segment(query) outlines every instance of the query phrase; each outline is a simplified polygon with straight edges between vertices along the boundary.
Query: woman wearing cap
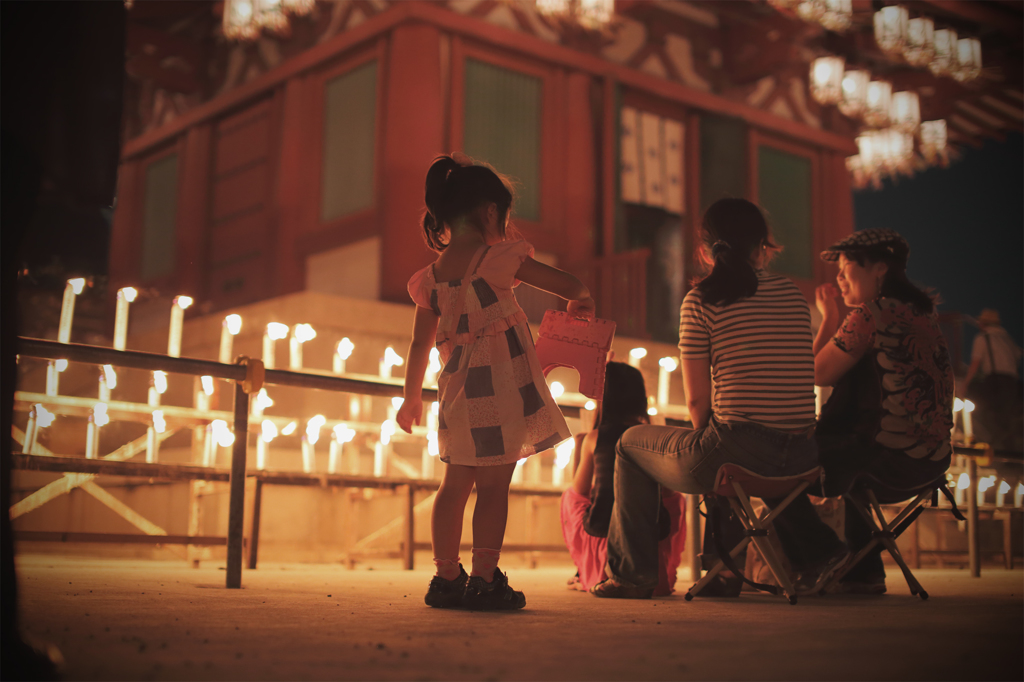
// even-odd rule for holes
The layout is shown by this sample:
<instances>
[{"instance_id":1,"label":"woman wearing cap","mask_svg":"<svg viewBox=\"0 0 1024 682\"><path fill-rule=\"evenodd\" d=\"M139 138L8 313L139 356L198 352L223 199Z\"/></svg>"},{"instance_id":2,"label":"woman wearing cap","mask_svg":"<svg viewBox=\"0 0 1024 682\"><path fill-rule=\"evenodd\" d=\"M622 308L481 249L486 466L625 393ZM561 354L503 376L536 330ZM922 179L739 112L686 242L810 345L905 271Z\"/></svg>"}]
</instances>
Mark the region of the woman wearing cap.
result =
<instances>
[{"instance_id":1,"label":"woman wearing cap","mask_svg":"<svg viewBox=\"0 0 1024 682\"><path fill-rule=\"evenodd\" d=\"M887 229L870 229L855 233L822 253L822 259L838 263L837 287L827 283L816 290L816 304L823 317L813 345L816 385L835 387L819 418L816 437L825 474L824 492L827 497L844 494L858 477L868 476L895 490L914 490L942 476L950 464L953 390L953 374L947 347L939 328L933 298L909 281L905 270L910 247L898 233ZM805 494L786 509L775 526L787 555L796 570L822 564L822 560L845 550L835 533L817 517ZM879 548L847 573L841 585L846 592L884 593L885 577ZM845 532L849 549L857 551L871 539L869 526L847 505ZM812 570L798 581L806 588L819 587L826 581ZM839 295L852 311L841 320L835 298ZM842 566L829 566L831 573Z\"/></svg>"}]
</instances>

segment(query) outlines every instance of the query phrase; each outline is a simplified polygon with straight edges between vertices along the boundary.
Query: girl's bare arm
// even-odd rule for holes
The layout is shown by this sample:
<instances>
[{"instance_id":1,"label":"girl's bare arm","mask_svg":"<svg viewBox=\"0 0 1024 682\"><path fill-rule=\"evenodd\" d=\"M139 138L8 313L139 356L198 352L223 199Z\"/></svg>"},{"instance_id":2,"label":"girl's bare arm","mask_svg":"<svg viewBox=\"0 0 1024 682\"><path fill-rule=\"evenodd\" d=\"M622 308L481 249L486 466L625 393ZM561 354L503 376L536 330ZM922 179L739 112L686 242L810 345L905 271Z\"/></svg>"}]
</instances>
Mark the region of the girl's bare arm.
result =
<instances>
[{"instance_id":1,"label":"girl's bare arm","mask_svg":"<svg viewBox=\"0 0 1024 682\"><path fill-rule=\"evenodd\" d=\"M594 309L594 302L588 289L579 279L567 272L541 263L528 256L523 262L516 274L516 278L539 289L549 292L569 301L568 312L581 317L589 317L593 315Z\"/></svg>"},{"instance_id":2,"label":"girl's bare arm","mask_svg":"<svg viewBox=\"0 0 1024 682\"><path fill-rule=\"evenodd\" d=\"M587 433L580 444L580 461L573 480L573 488L576 493L585 497L590 495L593 483L594 463L594 452L596 445L598 433L596 429Z\"/></svg>"},{"instance_id":3,"label":"girl's bare arm","mask_svg":"<svg viewBox=\"0 0 1024 682\"><path fill-rule=\"evenodd\" d=\"M415 313L413 335L408 352L404 388L404 401L396 417L396 421L403 430L410 433L413 424L419 424L422 416L422 393L423 381L429 358L430 349L434 347L435 339L439 318L432 310L417 306Z\"/></svg>"}]
</instances>

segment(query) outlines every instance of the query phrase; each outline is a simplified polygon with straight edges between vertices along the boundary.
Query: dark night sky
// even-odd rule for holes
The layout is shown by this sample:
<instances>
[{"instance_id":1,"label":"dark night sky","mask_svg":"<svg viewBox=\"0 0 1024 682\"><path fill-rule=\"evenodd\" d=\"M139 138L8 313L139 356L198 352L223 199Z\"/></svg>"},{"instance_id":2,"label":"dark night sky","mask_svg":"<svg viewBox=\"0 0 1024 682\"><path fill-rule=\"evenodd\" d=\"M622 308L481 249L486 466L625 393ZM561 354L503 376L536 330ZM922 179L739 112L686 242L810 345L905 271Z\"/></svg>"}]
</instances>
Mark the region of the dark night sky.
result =
<instances>
[{"instance_id":1,"label":"dark night sky","mask_svg":"<svg viewBox=\"0 0 1024 682\"><path fill-rule=\"evenodd\" d=\"M882 190L855 191L854 200L856 230L887 226L903 234L912 245L908 273L913 281L938 290L942 300L940 311L958 311L975 317L984 308L998 308L1004 326L1020 345L1024 340L1024 136L1014 132L1003 142L987 140L982 148L967 148L947 169L933 168L909 178L901 178L895 183L887 180ZM969 344L974 334L974 327L968 327L965 340Z\"/></svg>"}]
</instances>

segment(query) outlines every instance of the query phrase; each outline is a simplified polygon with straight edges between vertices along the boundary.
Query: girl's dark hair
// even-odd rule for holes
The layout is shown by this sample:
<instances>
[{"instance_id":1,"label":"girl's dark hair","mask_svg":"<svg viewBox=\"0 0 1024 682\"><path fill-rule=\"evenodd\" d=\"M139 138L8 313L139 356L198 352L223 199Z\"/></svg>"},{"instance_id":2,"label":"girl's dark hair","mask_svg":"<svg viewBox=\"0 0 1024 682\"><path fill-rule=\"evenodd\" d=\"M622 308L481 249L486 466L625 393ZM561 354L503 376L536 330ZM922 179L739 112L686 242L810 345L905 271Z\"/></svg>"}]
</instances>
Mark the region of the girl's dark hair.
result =
<instances>
[{"instance_id":1,"label":"girl's dark hair","mask_svg":"<svg viewBox=\"0 0 1024 682\"><path fill-rule=\"evenodd\" d=\"M723 198L712 204L705 212L702 223L701 236L714 260L712 271L695 284L705 302L712 305L727 306L739 299L753 296L758 290L758 277L751 263L752 254L763 247L778 251L779 247L772 243L765 217L756 205L744 199L732 198Z\"/></svg>"},{"instance_id":2,"label":"girl's dark hair","mask_svg":"<svg viewBox=\"0 0 1024 682\"><path fill-rule=\"evenodd\" d=\"M445 236L445 224L467 215L474 226L482 231L484 226L478 217L471 214L484 205L493 202L498 206L499 224L504 232L506 221L512 207L514 196L511 182L486 165L461 166L450 156L438 156L428 170L425 182L425 198L426 210L421 221L427 246L439 253L449 246Z\"/></svg>"},{"instance_id":3,"label":"girl's dark hair","mask_svg":"<svg viewBox=\"0 0 1024 682\"><path fill-rule=\"evenodd\" d=\"M606 368L604 392L599 422L600 426L632 423L639 417L645 417L647 413L647 395L643 376L639 370L627 364L619 362L608 362Z\"/></svg>"},{"instance_id":4,"label":"girl's dark hair","mask_svg":"<svg viewBox=\"0 0 1024 682\"><path fill-rule=\"evenodd\" d=\"M867 264L885 263L888 269L883 279L880 292L881 296L895 299L911 306L920 314L930 314L934 311L936 300L934 295L922 289L909 280L906 273L907 255L900 251L893 252L884 248L853 249L842 252L846 257L863 267Z\"/></svg>"}]
</instances>

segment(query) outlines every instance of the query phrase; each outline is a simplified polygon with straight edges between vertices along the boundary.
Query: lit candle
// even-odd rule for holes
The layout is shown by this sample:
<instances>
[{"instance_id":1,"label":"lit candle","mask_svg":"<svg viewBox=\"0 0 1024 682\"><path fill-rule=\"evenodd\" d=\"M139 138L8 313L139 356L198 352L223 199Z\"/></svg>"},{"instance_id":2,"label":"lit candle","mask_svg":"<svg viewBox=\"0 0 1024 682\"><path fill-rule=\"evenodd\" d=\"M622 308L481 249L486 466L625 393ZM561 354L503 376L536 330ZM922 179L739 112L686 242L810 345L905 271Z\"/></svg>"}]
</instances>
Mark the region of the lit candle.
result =
<instances>
[{"instance_id":1,"label":"lit candle","mask_svg":"<svg viewBox=\"0 0 1024 682\"><path fill-rule=\"evenodd\" d=\"M275 342L284 338L288 335L289 327L281 323L272 322L267 325L265 333L263 337L263 361L266 369L271 369L275 368L276 354L276 347Z\"/></svg>"},{"instance_id":2,"label":"lit candle","mask_svg":"<svg viewBox=\"0 0 1024 682\"><path fill-rule=\"evenodd\" d=\"M87 430L87 436L86 457L89 459L96 459L98 455L99 435L101 427L109 423L109 418L107 413L108 407L106 403L102 402L98 402L94 407L89 419Z\"/></svg>"},{"instance_id":3,"label":"lit candle","mask_svg":"<svg viewBox=\"0 0 1024 682\"><path fill-rule=\"evenodd\" d=\"M565 470L571 460L575 446L575 441L572 439L567 439L554 448L556 456L552 471L552 483L556 486L562 486L564 483L564 478Z\"/></svg>"},{"instance_id":4,"label":"lit candle","mask_svg":"<svg viewBox=\"0 0 1024 682\"><path fill-rule=\"evenodd\" d=\"M233 340L236 335L240 333L242 322L241 316L237 314L230 314L225 317L222 323L222 327L219 352L219 362L226 364L233 363L232 352L233 354Z\"/></svg>"},{"instance_id":5,"label":"lit candle","mask_svg":"<svg viewBox=\"0 0 1024 682\"><path fill-rule=\"evenodd\" d=\"M963 421L965 441L968 444L974 444L973 436L972 413L976 407L971 400L964 400Z\"/></svg>"},{"instance_id":6,"label":"lit candle","mask_svg":"<svg viewBox=\"0 0 1024 682\"><path fill-rule=\"evenodd\" d=\"M160 439L159 434L166 432L166 423L163 410L153 410L152 415L153 449L152 450L154 461L158 458L160 443Z\"/></svg>"},{"instance_id":7,"label":"lit candle","mask_svg":"<svg viewBox=\"0 0 1024 682\"><path fill-rule=\"evenodd\" d=\"M344 424L338 424L333 430L333 437L330 444L330 450L328 472L332 474L337 473L342 460L344 444L350 442L354 439L356 432ZM351 473L358 473L356 471Z\"/></svg>"},{"instance_id":8,"label":"lit candle","mask_svg":"<svg viewBox=\"0 0 1024 682\"><path fill-rule=\"evenodd\" d=\"M50 426L55 419L55 415L47 410L42 404L37 403L30 409L28 424L26 425L25 438L23 450L26 454L37 454L36 447L41 430Z\"/></svg>"},{"instance_id":9,"label":"lit candle","mask_svg":"<svg viewBox=\"0 0 1024 682\"><path fill-rule=\"evenodd\" d=\"M438 435L436 431L428 431L425 445L423 450L421 464L421 475L423 479L430 479L434 478L435 467L434 463L439 454L439 450Z\"/></svg>"},{"instance_id":10,"label":"lit candle","mask_svg":"<svg viewBox=\"0 0 1024 682\"><path fill-rule=\"evenodd\" d=\"M214 384L212 376L203 376L199 378L199 389L196 394L196 408L201 411L208 411L210 406L210 398L214 392Z\"/></svg>"},{"instance_id":11,"label":"lit candle","mask_svg":"<svg viewBox=\"0 0 1024 682\"><path fill-rule=\"evenodd\" d=\"M320 429L326 422L325 416L317 414L307 422L307 426L302 441L302 453L303 469L305 473L312 473L315 468L315 445L319 439Z\"/></svg>"},{"instance_id":12,"label":"lit candle","mask_svg":"<svg viewBox=\"0 0 1024 682\"><path fill-rule=\"evenodd\" d=\"M659 373L657 399L659 405L664 406L669 403L669 393L671 373L677 369L679 362L673 357L664 357L659 360Z\"/></svg>"},{"instance_id":13,"label":"lit candle","mask_svg":"<svg viewBox=\"0 0 1024 682\"><path fill-rule=\"evenodd\" d=\"M167 373L159 370L152 373L152 378L148 393L148 405L155 408L159 407L161 400L160 396L167 391ZM154 428L151 424L147 430L146 463L152 463L156 462L158 447Z\"/></svg>"},{"instance_id":14,"label":"lit candle","mask_svg":"<svg viewBox=\"0 0 1024 682\"><path fill-rule=\"evenodd\" d=\"M206 426L205 431L203 455L202 463L204 467L210 467L214 465L215 461L215 445L213 424L211 423Z\"/></svg>"},{"instance_id":15,"label":"lit candle","mask_svg":"<svg viewBox=\"0 0 1024 682\"><path fill-rule=\"evenodd\" d=\"M265 468L268 454L269 445L272 440L277 437L278 433L276 426L271 420L263 420L261 426L261 432L260 436L257 440L257 459L256 463L257 469L262 470Z\"/></svg>"},{"instance_id":16,"label":"lit candle","mask_svg":"<svg viewBox=\"0 0 1024 682\"><path fill-rule=\"evenodd\" d=\"M118 290L116 300L116 306L113 347L118 350L125 350L128 325L129 306L136 298L138 293L136 289L132 287L125 287Z\"/></svg>"},{"instance_id":17,"label":"lit candle","mask_svg":"<svg viewBox=\"0 0 1024 682\"><path fill-rule=\"evenodd\" d=\"M225 421L217 419L211 423L212 439L213 444L211 448L210 461L210 466L215 466L217 459L217 447L228 448L232 446L235 440L234 434Z\"/></svg>"},{"instance_id":18,"label":"lit candle","mask_svg":"<svg viewBox=\"0 0 1024 682\"><path fill-rule=\"evenodd\" d=\"M333 372L336 374L342 374L346 373L346 367L347 359L351 356L354 349L354 345L349 338L345 337L339 342L334 355L333 362Z\"/></svg>"},{"instance_id":19,"label":"lit candle","mask_svg":"<svg viewBox=\"0 0 1024 682\"><path fill-rule=\"evenodd\" d=\"M373 476L377 477L383 477L387 469L387 460L390 453L389 445L391 437L395 432L395 423L390 419L384 421L381 425L380 434L380 438L375 447L374 464Z\"/></svg>"},{"instance_id":20,"label":"lit candle","mask_svg":"<svg viewBox=\"0 0 1024 682\"><path fill-rule=\"evenodd\" d=\"M77 295L81 294L87 281L83 278L74 278L67 281L64 293L59 321L58 340L61 343L69 343L73 320L75 303Z\"/></svg>"},{"instance_id":21,"label":"lit candle","mask_svg":"<svg viewBox=\"0 0 1024 682\"><path fill-rule=\"evenodd\" d=\"M180 357L183 325L184 310L191 306L193 302L193 298L186 296L178 296L173 300L170 318L168 344L167 354L172 357Z\"/></svg>"},{"instance_id":22,"label":"lit candle","mask_svg":"<svg viewBox=\"0 0 1024 682\"><path fill-rule=\"evenodd\" d=\"M113 366L108 364L101 367L99 378L99 400L105 402L109 402L111 395L111 390L117 386L117 377Z\"/></svg>"},{"instance_id":23,"label":"lit candle","mask_svg":"<svg viewBox=\"0 0 1024 682\"><path fill-rule=\"evenodd\" d=\"M295 371L300 371L303 367L303 356L302 351L304 343L311 340L316 337L316 333L310 324L298 324L293 328L291 337L289 341L289 369Z\"/></svg>"},{"instance_id":24,"label":"lit candle","mask_svg":"<svg viewBox=\"0 0 1024 682\"><path fill-rule=\"evenodd\" d=\"M511 482L517 484L522 484L523 482L524 476L523 472L527 459L519 459L516 463Z\"/></svg>"},{"instance_id":25,"label":"lit candle","mask_svg":"<svg viewBox=\"0 0 1024 682\"><path fill-rule=\"evenodd\" d=\"M1005 506L1005 496L1011 489L1010 485L1007 481L1003 480L999 484L996 494L996 506L1000 507Z\"/></svg>"},{"instance_id":26,"label":"lit candle","mask_svg":"<svg viewBox=\"0 0 1024 682\"><path fill-rule=\"evenodd\" d=\"M555 381L550 384L549 389L551 394L553 398L557 399L564 395L565 391L564 387L559 381Z\"/></svg>"},{"instance_id":27,"label":"lit candle","mask_svg":"<svg viewBox=\"0 0 1024 682\"><path fill-rule=\"evenodd\" d=\"M266 388L261 388L256 397L252 402L252 414L254 419L259 419L263 416L265 409L274 405L274 402L267 393Z\"/></svg>"},{"instance_id":28,"label":"lit candle","mask_svg":"<svg viewBox=\"0 0 1024 682\"><path fill-rule=\"evenodd\" d=\"M379 367L379 377L387 379L392 378L392 368L395 366L400 366L404 364L403 358L395 352L393 348L388 346L385 351L384 357L380 360Z\"/></svg>"},{"instance_id":29,"label":"lit candle","mask_svg":"<svg viewBox=\"0 0 1024 682\"><path fill-rule=\"evenodd\" d=\"M969 475L965 472L962 472L958 478L956 488L954 495L956 504L961 506L963 503L964 492L971 484Z\"/></svg>"},{"instance_id":30,"label":"lit candle","mask_svg":"<svg viewBox=\"0 0 1024 682\"><path fill-rule=\"evenodd\" d=\"M1014 507L1020 507L1024 506L1024 483L1019 482L1014 490Z\"/></svg>"},{"instance_id":31,"label":"lit candle","mask_svg":"<svg viewBox=\"0 0 1024 682\"><path fill-rule=\"evenodd\" d=\"M639 347L638 348L634 348L629 351L629 355L628 364L636 368L640 367L641 360L648 354L647 348Z\"/></svg>"},{"instance_id":32,"label":"lit candle","mask_svg":"<svg viewBox=\"0 0 1024 682\"><path fill-rule=\"evenodd\" d=\"M357 421L360 419L361 409L361 402L360 397L356 395L351 395L349 401L349 419L353 421Z\"/></svg>"},{"instance_id":33,"label":"lit candle","mask_svg":"<svg viewBox=\"0 0 1024 682\"><path fill-rule=\"evenodd\" d=\"M430 386L436 386L438 373L441 371L442 367L440 361L439 351L435 348L430 348L429 360L425 376L425 385Z\"/></svg>"}]
</instances>

